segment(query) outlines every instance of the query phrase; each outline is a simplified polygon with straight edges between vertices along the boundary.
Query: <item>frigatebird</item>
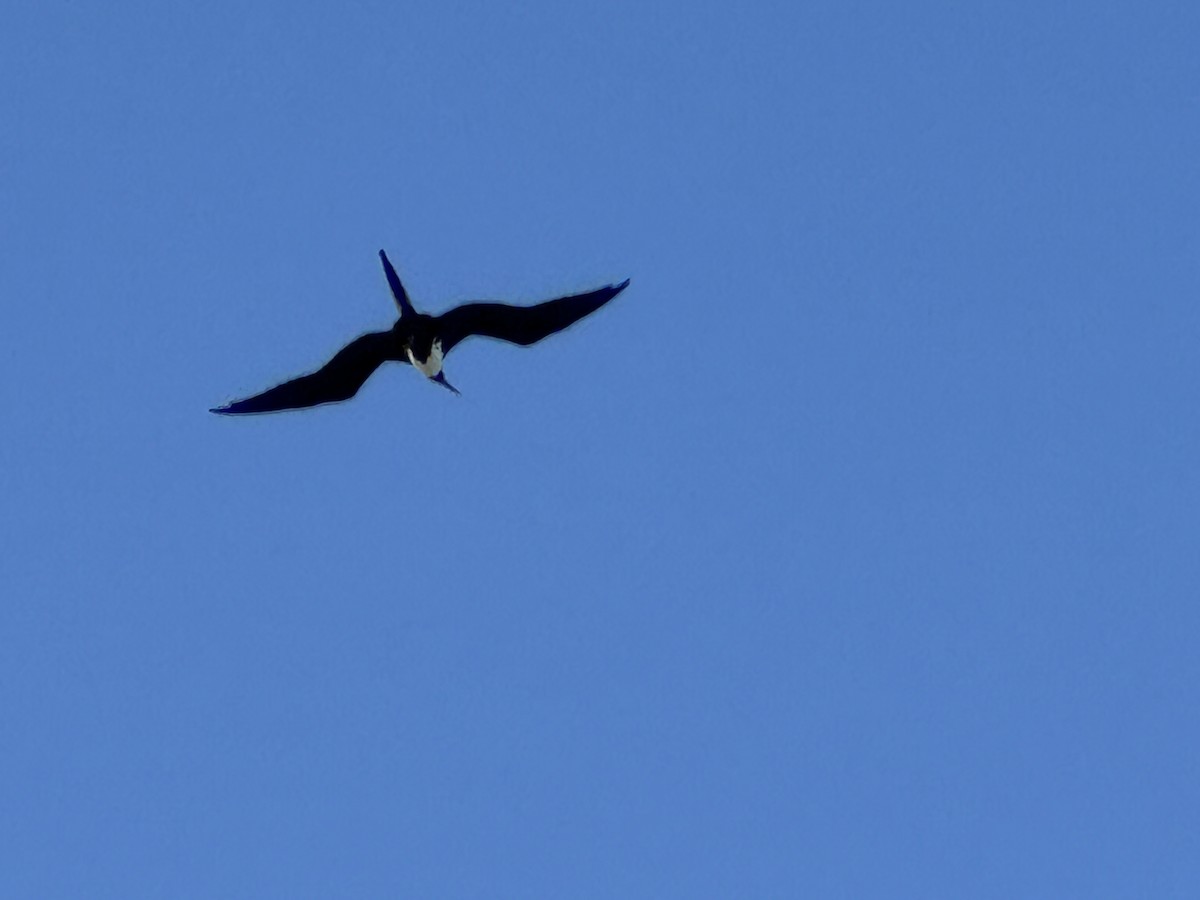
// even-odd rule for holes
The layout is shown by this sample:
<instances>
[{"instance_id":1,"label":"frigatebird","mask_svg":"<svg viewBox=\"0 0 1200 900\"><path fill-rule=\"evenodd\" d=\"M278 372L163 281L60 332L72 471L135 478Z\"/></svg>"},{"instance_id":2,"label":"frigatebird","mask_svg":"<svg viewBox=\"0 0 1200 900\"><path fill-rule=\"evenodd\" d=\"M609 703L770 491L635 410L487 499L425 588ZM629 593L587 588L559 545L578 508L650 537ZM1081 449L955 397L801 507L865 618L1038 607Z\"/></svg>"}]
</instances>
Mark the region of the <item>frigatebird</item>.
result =
<instances>
[{"instance_id":1,"label":"frigatebird","mask_svg":"<svg viewBox=\"0 0 1200 900\"><path fill-rule=\"evenodd\" d=\"M284 382L259 394L209 410L222 415L256 414L308 407L350 399L385 360L412 364L425 376L456 394L461 393L446 380L442 367L444 357L465 338L476 335L528 346L564 329L600 308L628 286L629 280L581 294L565 296L526 307L494 302L469 302L434 317L416 311L384 250L378 251L400 317L389 331L368 332L351 341L315 372Z\"/></svg>"}]
</instances>

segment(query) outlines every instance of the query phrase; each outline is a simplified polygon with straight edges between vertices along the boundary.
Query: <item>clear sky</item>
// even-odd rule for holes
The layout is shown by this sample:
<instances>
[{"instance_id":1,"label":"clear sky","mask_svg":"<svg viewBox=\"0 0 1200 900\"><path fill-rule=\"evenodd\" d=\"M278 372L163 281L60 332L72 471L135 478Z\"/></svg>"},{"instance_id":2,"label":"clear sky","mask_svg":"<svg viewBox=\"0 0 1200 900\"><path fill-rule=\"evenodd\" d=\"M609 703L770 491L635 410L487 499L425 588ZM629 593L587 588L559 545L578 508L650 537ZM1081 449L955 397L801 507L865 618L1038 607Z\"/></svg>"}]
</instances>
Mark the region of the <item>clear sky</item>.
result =
<instances>
[{"instance_id":1,"label":"clear sky","mask_svg":"<svg viewBox=\"0 0 1200 900\"><path fill-rule=\"evenodd\" d=\"M1195 897L1200 889L1200 303L1200 11L1188 2L386 2L186 4L41 1L8 5L0 29L0 402L0 897ZM471 340L446 360L459 399L399 365L386 366L351 403L289 414L226 420L206 410L316 367L354 335L393 321L378 249L387 248L417 306L433 313L470 298L531 302L632 277L631 288L583 324L530 350Z\"/></svg>"}]
</instances>

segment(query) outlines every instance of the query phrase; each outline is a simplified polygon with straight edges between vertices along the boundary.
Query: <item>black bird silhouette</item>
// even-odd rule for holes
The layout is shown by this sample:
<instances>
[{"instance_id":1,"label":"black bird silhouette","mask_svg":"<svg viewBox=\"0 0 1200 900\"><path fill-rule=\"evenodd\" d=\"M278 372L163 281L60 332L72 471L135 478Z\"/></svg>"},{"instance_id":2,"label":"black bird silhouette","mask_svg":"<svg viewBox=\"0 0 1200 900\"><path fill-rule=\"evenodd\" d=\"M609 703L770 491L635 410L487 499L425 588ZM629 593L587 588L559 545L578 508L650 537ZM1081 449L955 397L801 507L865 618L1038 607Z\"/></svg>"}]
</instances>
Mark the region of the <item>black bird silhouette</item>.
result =
<instances>
[{"instance_id":1,"label":"black bird silhouette","mask_svg":"<svg viewBox=\"0 0 1200 900\"><path fill-rule=\"evenodd\" d=\"M553 299L527 308L492 302L466 303L435 317L417 312L383 249L379 253L400 317L389 331L366 333L352 340L317 371L288 381L253 396L209 411L229 415L265 413L343 401L352 398L375 370L385 361L410 363L430 379L459 394L445 378L442 368L443 357L468 336L478 335L527 346L564 329L603 306L629 284L629 280L589 292Z\"/></svg>"}]
</instances>

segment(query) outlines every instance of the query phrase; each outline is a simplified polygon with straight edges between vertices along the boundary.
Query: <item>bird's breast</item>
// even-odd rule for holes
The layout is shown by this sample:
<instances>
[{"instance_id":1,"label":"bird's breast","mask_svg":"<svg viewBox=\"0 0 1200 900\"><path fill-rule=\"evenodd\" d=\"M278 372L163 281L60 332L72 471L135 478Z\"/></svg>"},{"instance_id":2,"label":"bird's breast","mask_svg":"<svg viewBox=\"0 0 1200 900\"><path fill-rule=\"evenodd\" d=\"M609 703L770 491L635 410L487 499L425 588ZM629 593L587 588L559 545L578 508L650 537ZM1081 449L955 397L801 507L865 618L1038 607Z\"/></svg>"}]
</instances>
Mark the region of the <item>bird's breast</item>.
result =
<instances>
[{"instance_id":1,"label":"bird's breast","mask_svg":"<svg viewBox=\"0 0 1200 900\"><path fill-rule=\"evenodd\" d=\"M426 376L431 378L437 375L442 369L443 354L440 339L435 339L431 345L427 358L421 360L415 355L411 346L405 347L408 357L413 366Z\"/></svg>"}]
</instances>

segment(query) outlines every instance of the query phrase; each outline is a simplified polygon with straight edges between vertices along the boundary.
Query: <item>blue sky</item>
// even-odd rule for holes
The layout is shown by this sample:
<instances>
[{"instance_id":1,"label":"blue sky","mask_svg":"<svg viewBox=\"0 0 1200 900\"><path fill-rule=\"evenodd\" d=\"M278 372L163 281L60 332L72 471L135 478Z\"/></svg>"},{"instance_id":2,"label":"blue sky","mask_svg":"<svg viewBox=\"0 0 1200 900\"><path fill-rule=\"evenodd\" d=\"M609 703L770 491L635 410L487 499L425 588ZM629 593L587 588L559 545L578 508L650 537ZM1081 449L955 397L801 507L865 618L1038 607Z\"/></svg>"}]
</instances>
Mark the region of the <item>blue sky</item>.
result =
<instances>
[{"instance_id":1,"label":"blue sky","mask_svg":"<svg viewBox=\"0 0 1200 900\"><path fill-rule=\"evenodd\" d=\"M5 896L852 897L1193 897L1200 882L1200 611L1200 364L1197 10L1185 3L380 3L204 5L42 2L7 9L0 33L0 277L4 437L0 444L0 894ZM631 289L582 325L532 349L469 341L446 361L458 399L399 365L382 369L351 403L300 413L224 420L206 410L316 367L358 332L389 326L393 309L375 253L387 247L418 307L434 313L469 298L530 302L631 277Z\"/></svg>"}]
</instances>

